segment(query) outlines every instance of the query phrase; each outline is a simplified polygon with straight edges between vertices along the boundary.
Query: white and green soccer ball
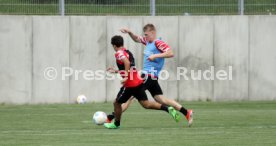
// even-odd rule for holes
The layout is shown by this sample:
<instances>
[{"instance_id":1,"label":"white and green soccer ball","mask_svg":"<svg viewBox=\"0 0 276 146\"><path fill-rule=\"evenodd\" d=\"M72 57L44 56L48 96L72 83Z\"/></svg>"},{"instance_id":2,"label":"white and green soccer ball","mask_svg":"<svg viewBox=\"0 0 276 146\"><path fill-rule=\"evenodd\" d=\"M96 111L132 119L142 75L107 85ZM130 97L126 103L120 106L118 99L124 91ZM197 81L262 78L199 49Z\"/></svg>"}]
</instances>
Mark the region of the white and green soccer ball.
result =
<instances>
[{"instance_id":1,"label":"white and green soccer ball","mask_svg":"<svg viewBox=\"0 0 276 146\"><path fill-rule=\"evenodd\" d=\"M77 103L80 104L85 104L87 101L87 97L84 95L79 95L76 100Z\"/></svg>"},{"instance_id":2,"label":"white and green soccer ball","mask_svg":"<svg viewBox=\"0 0 276 146\"><path fill-rule=\"evenodd\" d=\"M106 113L101 111L96 111L98 112L95 112L92 119L93 123L98 124L96 125L100 125L104 124L107 119L107 117Z\"/></svg>"}]
</instances>

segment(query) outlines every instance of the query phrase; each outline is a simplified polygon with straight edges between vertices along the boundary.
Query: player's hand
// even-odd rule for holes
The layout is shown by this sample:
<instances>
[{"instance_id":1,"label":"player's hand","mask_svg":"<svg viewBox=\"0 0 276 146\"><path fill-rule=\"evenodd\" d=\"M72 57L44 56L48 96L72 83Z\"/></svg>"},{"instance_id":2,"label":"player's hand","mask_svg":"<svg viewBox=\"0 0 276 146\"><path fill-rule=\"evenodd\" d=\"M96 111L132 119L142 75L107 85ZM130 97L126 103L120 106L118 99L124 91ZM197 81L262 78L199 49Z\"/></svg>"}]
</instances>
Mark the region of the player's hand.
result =
<instances>
[{"instance_id":1,"label":"player's hand","mask_svg":"<svg viewBox=\"0 0 276 146\"><path fill-rule=\"evenodd\" d=\"M152 61L156 58L155 57L154 55L150 55L147 59L147 60Z\"/></svg>"},{"instance_id":2,"label":"player's hand","mask_svg":"<svg viewBox=\"0 0 276 146\"><path fill-rule=\"evenodd\" d=\"M109 73L117 73L117 69L116 71L113 67L108 67L107 70Z\"/></svg>"},{"instance_id":3,"label":"player's hand","mask_svg":"<svg viewBox=\"0 0 276 146\"><path fill-rule=\"evenodd\" d=\"M129 33L130 31L130 30L126 28L123 28L119 30L123 33Z\"/></svg>"},{"instance_id":4,"label":"player's hand","mask_svg":"<svg viewBox=\"0 0 276 146\"><path fill-rule=\"evenodd\" d=\"M121 80L121 84L125 84L125 83L127 80L127 78L124 78Z\"/></svg>"}]
</instances>

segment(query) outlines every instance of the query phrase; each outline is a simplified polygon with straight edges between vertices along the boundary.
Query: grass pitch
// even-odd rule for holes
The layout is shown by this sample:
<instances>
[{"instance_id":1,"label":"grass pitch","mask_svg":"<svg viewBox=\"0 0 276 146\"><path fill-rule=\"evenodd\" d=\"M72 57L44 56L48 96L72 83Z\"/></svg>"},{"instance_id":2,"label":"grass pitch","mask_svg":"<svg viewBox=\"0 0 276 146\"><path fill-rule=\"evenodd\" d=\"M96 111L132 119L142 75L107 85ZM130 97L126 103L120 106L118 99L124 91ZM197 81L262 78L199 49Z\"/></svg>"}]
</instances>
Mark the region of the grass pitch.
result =
<instances>
[{"instance_id":1,"label":"grass pitch","mask_svg":"<svg viewBox=\"0 0 276 146\"><path fill-rule=\"evenodd\" d=\"M42 145L48 146L52 145L63 146L78 146L82 145L93 146L101 145L102 146L124 145L129 146L163 145L167 146L172 145L209 145L213 146L230 145L250 146L255 145L276 145L276 102L220 102L216 103L206 102L187 102L183 104L194 110L194 122L193 126L189 128L185 127L186 123L183 116L179 123L175 123L171 117L166 113L161 111L145 110L136 102L132 103L129 109L123 115L120 129L112 130L106 129L102 126L97 126L91 122L92 114L96 111L100 110L109 113L113 108L111 103L91 103L83 105L70 104L40 105L22 105L18 106L6 105L0 105L0 145L6 145L10 146L17 145L23 146Z\"/></svg>"}]
</instances>

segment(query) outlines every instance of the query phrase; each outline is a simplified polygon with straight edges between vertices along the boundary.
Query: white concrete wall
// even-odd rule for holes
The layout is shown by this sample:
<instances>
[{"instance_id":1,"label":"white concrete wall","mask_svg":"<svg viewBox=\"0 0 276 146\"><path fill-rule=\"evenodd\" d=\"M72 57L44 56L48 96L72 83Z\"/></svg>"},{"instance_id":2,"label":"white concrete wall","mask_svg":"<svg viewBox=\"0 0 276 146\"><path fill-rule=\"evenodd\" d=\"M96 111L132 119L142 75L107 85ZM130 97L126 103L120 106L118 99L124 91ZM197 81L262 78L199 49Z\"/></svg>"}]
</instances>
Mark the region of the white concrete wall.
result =
<instances>
[{"instance_id":1,"label":"white concrete wall","mask_svg":"<svg viewBox=\"0 0 276 146\"><path fill-rule=\"evenodd\" d=\"M83 76L87 71L105 70L106 66L106 46L107 48L106 41L106 17L97 17L97 19L90 17L81 17L75 16L77 17L70 17L70 67L74 70L78 70L82 71L79 75L75 75L70 78L70 102L74 102L79 94L83 94L87 96L89 101L97 102L101 102L106 101L106 84L105 80L98 80L95 76L90 78L84 79Z\"/></svg>"},{"instance_id":2,"label":"white concrete wall","mask_svg":"<svg viewBox=\"0 0 276 146\"><path fill-rule=\"evenodd\" d=\"M75 80L75 76L67 77L62 81L61 76L61 67L71 67L75 70L104 70L110 66L116 67L113 50L110 44L110 38L114 35L122 35L125 40L125 47L133 52L136 59L136 65L138 69L142 68L143 44L134 43L127 34L120 33L119 29L125 27L129 28L138 35L142 35L142 26L147 23L153 23L157 28L157 36L170 45L176 57L170 59L166 59L165 68L171 75L168 81L160 81L165 97L181 100L210 100L214 101L243 100L276 100L276 80L275 76L276 68L276 40L276 16L200 16L186 17L182 16L162 17L148 17L138 16L134 17L120 16L67 16L63 17L55 16L0 16L0 103L12 103L16 104L33 103L73 103L78 94L85 94L90 102L101 102L114 100L120 87L119 80L112 81L84 80L80 72L79 80ZM233 67L233 81L205 80L182 80L177 81L177 67L186 67L188 71L187 75L191 78L191 70L208 70L213 65L216 71L220 69L225 69L229 66ZM43 72L46 67L56 67L58 75L57 79L50 81L45 79Z\"/></svg>"},{"instance_id":3,"label":"white concrete wall","mask_svg":"<svg viewBox=\"0 0 276 146\"><path fill-rule=\"evenodd\" d=\"M0 88L0 103L14 103L19 104L30 103L32 99L32 17L12 16L14 17L6 16L1 16L0 21L0 83L1 81Z\"/></svg>"},{"instance_id":4,"label":"white concrete wall","mask_svg":"<svg viewBox=\"0 0 276 146\"><path fill-rule=\"evenodd\" d=\"M32 103L69 103L69 79L61 80L61 68L64 66L69 66L69 21L69 17L52 17L36 16L32 18L33 24L33 59L33 88ZM57 79L53 80L46 80L44 77L44 70L48 67L53 67L57 69L58 74Z\"/></svg>"},{"instance_id":5,"label":"white concrete wall","mask_svg":"<svg viewBox=\"0 0 276 146\"><path fill-rule=\"evenodd\" d=\"M227 67L232 66L234 70L233 71L233 80L220 80L216 79L214 82L214 100L248 100L248 52L249 54L248 37L249 32L248 29L248 17L246 16L243 17L239 16L230 16L228 17L215 17L214 20L214 66L216 67L216 71L223 69L224 70L228 70Z\"/></svg>"},{"instance_id":6,"label":"white concrete wall","mask_svg":"<svg viewBox=\"0 0 276 146\"><path fill-rule=\"evenodd\" d=\"M254 17L249 17L249 38L250 36L249 43L250 48L249 55L249 71L250 69L249 78L249 100L276 100L276 75L275 77L276 69L276 21L275 17L271 16L256 16Z\"/></svg>"},{"instance_id":7,"label":"white concrete wall","mask_svg":"<svg viewBox=\"0 0 276 146\"><path fill-rule=\"evenodd\" d=\"M191 80L191 70L208 70L213 64L213 48L214 38L213 33L214 29L213 24L213 17L179 17L179 34L178 38L179 42L179 55L178 59L179 63L178 66L187 68L188 72L187 74L188 80L181 76L179 83L179 96L180 100L213 100L213 80Z\"/></svg>"}]
</instances>

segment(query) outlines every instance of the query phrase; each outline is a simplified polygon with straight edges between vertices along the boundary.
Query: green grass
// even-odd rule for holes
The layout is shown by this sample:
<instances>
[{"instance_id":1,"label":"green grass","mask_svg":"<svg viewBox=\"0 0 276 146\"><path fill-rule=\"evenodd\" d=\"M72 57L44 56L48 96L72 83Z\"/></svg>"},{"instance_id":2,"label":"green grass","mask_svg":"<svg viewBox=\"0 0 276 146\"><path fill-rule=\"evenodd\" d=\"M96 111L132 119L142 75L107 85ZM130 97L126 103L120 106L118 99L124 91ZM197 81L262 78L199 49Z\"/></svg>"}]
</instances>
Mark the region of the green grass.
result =
<instances>
[{"instance_id":1,"label":"green grass","mask_svg":"<svg viewBox=\"0 0 276 146\"><path fill-rule=\"evenodd\" d=\"M129 146L163 145L167 146L172 145L178 146L183 145L208 145L215 146L228 145L243 146L262 145L271 146L276 145L276 101L272 102L223 102L219 103L203 102L185 102L186 106L194 109L194 125L190 128L185 127L185 121L183 117L180 123L175 123L168 114L161 111L143 110L135 101L123 115L120 129L112 130L105 129L104 127L95 125L91 122L92 114L96 111L101 110L107 112L111 111L113 107L111 103L93 103L82 105L69 104L57 105L23 105L19 106L9 105L0 105L0 146L4 145L12 146L17 145L22 146L43 145L48 146L52 145L63 146L79 146L83 145L92 146L122 145Z\"/></svg>"},{"instance_id":2,"label":"green grass","mask_svg":"<svg viewBox=\"0 0 276 146\"><path fill-rule=\"evenodd\" d=\"M187 13L194 15L238 15L238 0L156 0L156 15L183 15ZM68 15L149 15L150 11L149 0L108 0L104 0L109 3L107 4L104 2L97 3L92 1L80 1L80 3L75 0L66 0L65 7L65 14ZM16 14L22 15L26 14L47 15L58 15L59 11L58 0L50 0L42 2L27 0L0 0L0 14ZM276 0L245 0L245 10L244 8L245 14L251 15L254 14L261 15L276 14Z\"/></svg>"}]
</instances>

